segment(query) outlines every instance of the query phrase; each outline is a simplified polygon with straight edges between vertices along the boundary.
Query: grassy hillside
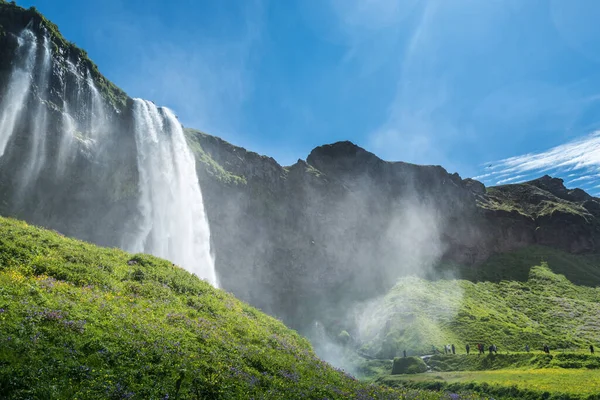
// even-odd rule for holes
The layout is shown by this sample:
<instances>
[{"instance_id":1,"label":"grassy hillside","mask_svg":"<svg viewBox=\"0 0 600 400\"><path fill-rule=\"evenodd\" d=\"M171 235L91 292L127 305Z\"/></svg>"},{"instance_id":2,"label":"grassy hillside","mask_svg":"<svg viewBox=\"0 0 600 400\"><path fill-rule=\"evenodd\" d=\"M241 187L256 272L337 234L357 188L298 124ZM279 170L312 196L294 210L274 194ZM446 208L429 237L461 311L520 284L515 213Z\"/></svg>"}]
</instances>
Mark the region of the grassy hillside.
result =
<instances>
[{"instance_id":1,"label":"grassy hillside","mask_svg":"<svg viewBox=\"0 0 600 400\"><path fill-rule=\"evenodd\" d=\"M404 392L361 383L316 358L308 342L276 320L267 316L166 261L145 255L131 255L119 250L100 248L13 220L0 218L0 391L3 399L228 399L238 398L393 399L403 397ZM443 394L422 392L422 398L440 399Z\"/></svg>"},{"instance_id":2,"label":"grassy hillside","mask_svg":"<svg viewBox=\"0 0 600 400\"><path fill-rule=\"evenodd\" d=\"M556 249L544 246L529 246L508 253L496 254L491 257L481 265L470 267L458 266L459 275L466 280L499 282L505 280L528 281L529 273L531 267L545 262L554 273L565 275L568 280L578 285L589 286L600 286L600 254L572 254Z\"/></svg>"},{"instance_id":3,"label":"grassy hillside","mask_svg":"<svg viewBox=\"0 0 600 400\"><path fill-rule=\"evenodd\" d=\"M461 354L465 345L469 342L473 351L477 342L497 345L501 352L507 350L522 350L526 344L533 349L541 349L545 342L552 348L586 348L591 344L600 344L600 288L595 288L575 285L563 276L556 274L545 264L530 269L528 280L524 282L510 281L474 283L462 280L443 280L432 282L417 278L403 278L384 298L375 303L362 324L363 351L382 357L390 358L406 350L411 354L441 351L444 344L453 342Z\"/></svg>"},{"instance_id":4,"label":"grassy hillside","mask_svg":"<svg viewBox=\"0 0 600 400\"><path fill-rule=\"evenodd\" d=\"M561 198L542 188L536 186L536 182L551 180L544 177L530 182L497 186L487 188L487 197L485 202L480 202L478 206L494 210L515 211L523 215L535 218L550 215L556 211L577 215L587 218L593 219L594 218L587 209L573 199L569 200ZM568 193L572 193L573 191L564 190Z\"/></svg>"}]
</instances>

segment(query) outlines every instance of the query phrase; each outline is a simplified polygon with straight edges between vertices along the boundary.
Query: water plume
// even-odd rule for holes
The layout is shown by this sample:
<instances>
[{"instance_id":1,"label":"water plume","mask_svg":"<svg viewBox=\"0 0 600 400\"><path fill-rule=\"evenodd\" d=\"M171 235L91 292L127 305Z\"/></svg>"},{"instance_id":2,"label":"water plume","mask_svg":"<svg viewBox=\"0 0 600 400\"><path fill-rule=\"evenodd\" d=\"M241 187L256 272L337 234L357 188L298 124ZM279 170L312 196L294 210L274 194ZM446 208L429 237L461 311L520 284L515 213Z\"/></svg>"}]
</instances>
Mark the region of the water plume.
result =
<instances>
[{"instance_id":1,"label":"water plume","mask_svg":"<svg viewBox=\"0 0 600 400\"><path fill-rule=\"evenodd\" d=\"M172 112L165 108L157 108L153 103L140 99L134 99L134 127L137 150L137 159L139 175L139 210L143 218L138 233L127 247L132 251L144 251L170 260L216 286L217 281L212 257L210 253L210 236L201 193L196 172L194 159L186 143L182 127Z\"/></svg>"},{"instance_id":2,"label":"water plume","mask_svg":"<svg viewBox=\"0 0 600 400\"><path fill-rule=\"evenodd\" d=\"M45 103L49 89L48 85L52 66L52 57L48 37L44 35L42 49L42 59L37 68L37 78L35 81L35 86L37 91L38 101L34 115L33 122L29 137L30 137L29 153L23 166L22 175L20 179L20 191L19 195L22 196L27 187L33 183L46 163L47 152L46 149L46 139L48 132L48 117L47 106Z\"/></svg>"},{"instance_id":3,"label":"water plume","mask_svg":"<svg viewBox=\"0 0 600 400\"><path fill-rule=\"evenodd\" d=\"M0 106L0 157L2 157L18 123L20 117L25 106L27 97L31 88L32 82L32 78L35 66L37 45L37 40L33 32L28 29L24 29L17 39L18 43L16 58L16 65L10 76L7 90Z\"/></svg>"}]
</instances>

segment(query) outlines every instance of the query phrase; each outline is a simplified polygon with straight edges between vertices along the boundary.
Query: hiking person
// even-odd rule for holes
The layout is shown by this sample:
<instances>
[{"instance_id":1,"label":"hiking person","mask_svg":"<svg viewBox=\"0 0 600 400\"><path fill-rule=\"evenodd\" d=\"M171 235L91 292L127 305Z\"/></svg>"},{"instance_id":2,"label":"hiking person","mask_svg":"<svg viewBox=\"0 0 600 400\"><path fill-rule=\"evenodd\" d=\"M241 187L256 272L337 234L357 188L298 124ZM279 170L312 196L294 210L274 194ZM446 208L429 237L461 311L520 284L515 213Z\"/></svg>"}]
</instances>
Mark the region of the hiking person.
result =
<instances>
[{"instance_id":1,"label":"hiking person","mask_svg":"<svg viewBox=\"0 0 600 400\"><path fill-rule=\"evenodd\" d=\"M495 345L493 345L493 350L496 355L497 353L497 346Z\"/></svg>"},{"instance_id":2,"label":"hiking person","mask_svg":"<svg viewBox=\"0 0 600 400\"><path fill-rule=\"evenodd\" d=\"M594 354L594 349L593 345L590 345L589 347L591 354Z\"/></svg>"},{"instance_id":3,"label":"hiking person","mask_svg":"<svg viewBox=\"0 0 600 400\"><path fill-rule=\"evenodd\" d=\"M466 350L467 355L469 355L470 349L470 347L468 343L465 348Z\"/></svg>"},{"instance_id":4,"label":"hiking person","mask_svg":"<svg viewBox=\"0 0 600 400\"><path fill-rule=\"evenodd\" d=\"M530 350L530 348L528 344L524 346L526 347L525 348L526 352L529 352Z\"/></svg>"},{"instance_id":5,"label":"hiking person","mask_svg":"<svg viewBox=\"0 0 600 400\"><path fill-rule=\"evenodd\" d=\"M453 343L451 346L451 350L453 355L455 354L455 346Z\"/></svg>"},{"instance_id":6,"label":"hiking person","mask_svg":"<svg viewBox=\"0 0 600 400\"><path fill-rule=\"evenodd\" d=\"M407 358L407 353L405 349L403 352L404 359L405 358Z\"/></svg>"},{"instance_id":7,"label":"hiking person","mask_svg":"<svg viewBox=\"0 0 600 400\"><path fill-rule=\"evenodd\" d=\"M444 353L447 354L448 354L448 349L446 345L442 346L444 347Z\"/></svg>"},{"instance_id":8,"label":"hiking person","mask_svg":"<svg viewBox=\"0 0 600 400\"><path fill-rule=\"evenodd\" d=\"M543 351L547 354L549 354L549 346L548 346L545 344L543 348Z\"/></svg>"},{"instance_id":9,"label":"hiking person","mask_svg":"<svg viewBox=\"0 0 600 400\"><path fill-rule=\"evenodd\" d=\"M493 352L493 348L494 349L493 345L490 345L488 349L489 351L490 356Z\"/></svg>"}]
</instances>

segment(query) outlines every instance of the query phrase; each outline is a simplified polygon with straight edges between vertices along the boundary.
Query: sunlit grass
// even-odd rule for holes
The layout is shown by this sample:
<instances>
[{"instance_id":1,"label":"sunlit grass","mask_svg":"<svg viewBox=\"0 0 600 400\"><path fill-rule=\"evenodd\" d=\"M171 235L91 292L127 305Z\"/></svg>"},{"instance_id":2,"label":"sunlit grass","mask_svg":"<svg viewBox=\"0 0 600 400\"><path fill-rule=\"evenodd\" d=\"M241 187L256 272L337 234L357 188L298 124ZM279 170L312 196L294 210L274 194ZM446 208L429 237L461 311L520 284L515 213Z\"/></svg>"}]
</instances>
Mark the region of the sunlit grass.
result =
<instances>
[{"instance_id":1,"label":"sunlit grass","mask_svg":"<svg viewBox=\"0 0 600 400\"><path fill-rule=\"evenodd\" d=\"M450 383L486 383L490 385L497 385L506 387L515 386L521 389L526 389L538 392L561 393L580 395L590 395L600 393L600 370L576 369L548 368L547 369L478 371L454 372L443 372L408 375L388 376L385 381L389 383L410 381L417 382L429 382L436 381Z\"/></svg>"},{"instance_id":2,"label":"sunlit grass","mask_svg":"<svg viewBox=\"0 0 600 400\"><path fill-rule=\"evenodd\" d=\"M417 390L392 389L361 382L318 359L307 340L281 323L192 275L167 261L146 255L132 255L117 249L105 249L10 219L0 218L0 394L2 399L291 399L396 399L405 397L431 399L446 398L446 394Z\"/></svg>"}]
</instances>

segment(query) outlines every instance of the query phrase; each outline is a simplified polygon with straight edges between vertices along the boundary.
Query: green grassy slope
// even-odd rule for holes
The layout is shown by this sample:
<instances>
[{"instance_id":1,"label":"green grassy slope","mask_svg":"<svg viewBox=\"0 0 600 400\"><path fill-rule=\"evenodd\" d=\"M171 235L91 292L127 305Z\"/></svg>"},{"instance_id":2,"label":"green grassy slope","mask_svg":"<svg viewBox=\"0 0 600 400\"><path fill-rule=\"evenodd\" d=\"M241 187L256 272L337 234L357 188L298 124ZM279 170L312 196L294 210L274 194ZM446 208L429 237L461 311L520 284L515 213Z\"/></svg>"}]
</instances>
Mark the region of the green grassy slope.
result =
<instances>
[{"instance_id":1,"label":"green grassy slope","mask_svg":"<svg viewBox=\"0 0 600 400\"><path fill-rule=\"evenodd\" d=\"M473 351L476 343L496 344L500 350L522 350L527 343L532 349L541 348L545 342L553 348L585 348L591 343L600 344L600 289L573 284L563 276L553 273L546 264L531 268L527 282L510 281L474 283L462 280L443 280L432 282L417 278L402 278L395 287L375 305L369 317L363 324L363 351L383 357L390 358L406 350L410 353L432 353L432 345L439 351L445 343L454 343L462 354L465 344L470 343Z\"/></svg>"},{"instance_id":2,"label":"green grassy slope","mask_svg":"<svg viewBox=\"0 0 600 400\"><path fill-rule=\"evenodd\" d=\"M556 211L572 214L579 215L585 218L593 218L589 211L577 202L567 200L560 198L546 190L535 185L535 182L545 179L544 178L525 183L504 185L487 188L487 197L486 201L479 204L482 207L494 210L516 211L521 214L534 218L549 215Z\"/></svg>"},{"instance_id":3,"label":"green grassy slope","mask_svg":"<svg viewBox=\"0 0 600 400\"><path fill-rule=\"evenodd\" d=\"M553 272L563 275L572 282L578 285L591 286L600 286L600 254L572 254L545 246L530 246L507 253L495 254L481 265L474 267L457 267L462 278L473 281L487 281L498 282L502 280L528 281L530 268L543 262L547 263Z\"/></svg>"},{"instance_id":4,"label":"green grassy slope","mask_svg":"<svg viewBox=\"0 0 600 400\"><path fill-rule=\"evenodd\" d=\"M308 342L276 320L237 300L231 295L216 289L169 262L145 255L131 255L117 249L104 249L14 220L0 218L0 391L3 399L135 399L324 398L399 398L402 392L361 383L316 358ZM428 398L440 398L441 394L427 393Z\"/></svg>"}]
</instances>

